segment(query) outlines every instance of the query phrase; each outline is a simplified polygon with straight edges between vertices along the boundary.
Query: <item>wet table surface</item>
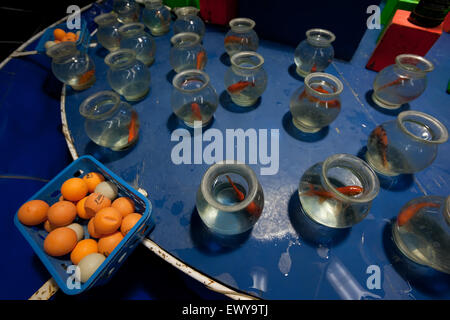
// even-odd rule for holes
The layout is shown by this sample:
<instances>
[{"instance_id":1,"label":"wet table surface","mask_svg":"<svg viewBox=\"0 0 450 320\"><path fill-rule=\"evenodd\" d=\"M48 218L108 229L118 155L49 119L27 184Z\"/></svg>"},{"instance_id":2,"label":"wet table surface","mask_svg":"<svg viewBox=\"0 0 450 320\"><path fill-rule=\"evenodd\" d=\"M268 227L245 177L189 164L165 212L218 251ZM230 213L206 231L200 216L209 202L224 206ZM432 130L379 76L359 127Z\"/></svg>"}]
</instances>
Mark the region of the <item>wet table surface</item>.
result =
<instances>
[{"instance_id":1,"label":"wet table surface","mask_svg":"<svg viewBox=\"0 0 450 320\"><path fill-rule=\"evenodd\" d=\"M258 52L263 55L268 76L268 87L254 108L241 108L233 104L226 93L223 78L229 63L223 47L224 33L208 26L203 42L208 54L207 72L221 100L212 122L204 131L218 128L226 141L226 129L267 129L268 140L279 136L279 169L275 175L261 175L261 169L270 165L259 163L250 165L256 173L264 191L265 205L261 218L250 232L226 241L210 233L202 223L195 208L195 197L202 177L210 164L203 162L194 164L194 137L190 137L192 151L189 164L175 165L170 155L177 142L170 137L176 129L187 129L172 113L170 98L174 73L168 60L172 32L156 39L157 49L155 62L150 68L152 78L150 94L143 100L133 104L139 114L141 123L140 141L129 151L115 152L97 146L89 140L84 131L84 120L78 111L79 104L92 93L110 89L106 79L107 68L103 61L105 49L95 47L89 51L95 62L97 82L83 93L67 89L66 106L67 119L78 155L91 154L132 185L146 190L154 206L155 228L149 237L163 248L189 265L212 278L237 290L268 299L450 299L450 279L448 275L437 273L409 262L396 251L391 238L391 221L407 201L424 194L445 196L449 194L450 171L448 166L450 150L449 142L440 146L436 160L430 167L417 174L381 180L381 188L369 214L362 222L348 229L331 229L319 226L307 218L301 210L297 190L299 181L305 169L335 153L346 153L363 156L369 134L376 125L395 118L399 112L408 109L422 111L434 116L450 128L449 95L445 92L450 72L450 35L444 33L427 56L435 65L435 71L428 75L428 88L418 99L394 112L382 110L371 102L371 86L377 73L363 68L375 46L379 30L368 30L351 62L335 61L325 71L338 77L344 84L341 113L330 126L313 135L302 134L292 126L288 103L291 95L304 81L296 75L293 60L294 48L262 40ZM204 149L210 141L203 141Z\"/></svg>"}]
</instances>

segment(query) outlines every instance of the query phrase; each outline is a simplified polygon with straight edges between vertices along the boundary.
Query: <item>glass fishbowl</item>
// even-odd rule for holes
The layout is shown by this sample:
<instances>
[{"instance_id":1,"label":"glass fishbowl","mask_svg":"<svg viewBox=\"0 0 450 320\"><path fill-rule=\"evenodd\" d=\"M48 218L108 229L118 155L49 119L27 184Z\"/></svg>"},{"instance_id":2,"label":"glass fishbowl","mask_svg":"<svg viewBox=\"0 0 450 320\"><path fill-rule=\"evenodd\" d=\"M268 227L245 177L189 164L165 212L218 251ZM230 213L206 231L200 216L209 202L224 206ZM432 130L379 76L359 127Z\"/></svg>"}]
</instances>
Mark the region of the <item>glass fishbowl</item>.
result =
<instances>
[{"instance_id":1,"label":"glass fishbowl","mask_svg":"<svg viewBox=\"0 0 450 320\"><path fill-rule=\"evenodd\" d=\"M175 115L180 119L189 127L202 127L207 125L211 120L218 106L218 97L215 89L210 84L209 76L204 71L192 69L194 70L187 70L177 74L173 80L173 88L171 99L171 104Z\"/></svg>"},{"instance_id":2,"label":"glass fishbowl","mask_svg":"<svg viewBox=\"0 0 450 320\"><path fill-rule=\"evenodd\" d=\"M81 104L79 109L80 113L85 119L85 129L86 133L91 140L98 145L117 151L123 150L131 146L138 140L139 128L139 121L137 113L130 104L120 100L120 96L112 91L102 91L94 94L85 99Z\"/></svg>"},{"instance_id":3,"label":"glass fishbowl","mask_svg":"<svg viewBox=\"0 0 450 320\"><path fill-rule=\"evenodd\" d=\"M362 221L367 215L371 207L373 199L377 196L380 187L378 177L369 165L361 159L349 154L336 154L327 158L324 162L320 162L314 165L305 172L301 178L298 190L301 204L304 211L311 219L320 224L333 228L348 228Z\"/></svg>"},{"instance_id":4,"label":"glass fishbowl","mask_svg":"<svg viewBox=\"0 0 450 320\"><path fill-rule=\"evenodd\" d=\"M119 28L119 33L121 38L120 43L120 47L133 50L136 54L136 58L147 66L150 66L154 61L156 46L155 42L150 34L144 31L145 26L141 23L130 23L126 24Z\"/></svg>"},{"instance_id":5,"label":"glass fishbowl","mask_svg":"<svg viewBox=\"0 0 450 320\"><path fill-rule=\"evenodd\" d=\"M95 23L99 26L96 34L98 42L105 48L110 51L114 51L120 48L120 41L119 28L122 24L118 20L118 15L114 12L102 14L94 18Z\"/></svg>"},{"instance_id":6,"label":"glass fishbowl","mask_svg":"<svg viewBox=\"0 0 450 320\"><path fill-rule=\"evenodd\" d=\"M202 70L206 66L207 60L207 56L206 51L200 42L200 38L197 33L187 32L185 33L179 33L175 35L171 38L172 47L170 51L170 63L175 72L179 73L185 70L194 69Z\"/></svg>"},{"instance_id":7,"label":"glass fishbowl","mask_svg":"<svg viewBox=\"0 0 450 320\"><path fill-rule=\"evenodd\" d=\"M162 0L145 0L145 7L142 14L142 20L144 24L148 27L153 36L160 36L166 34L170 29L171 16L169 11L165 5L164 7Z\"/></svg>"},{"instance_id":8,"label":"glass fishbowl","mask_svg":"<svg viewBox=\"0 0 450 320\"><path fill-rule=\"evenodd\" d=\"M244 51L234 54L231 58L231 65L226 72L224 80L226 89L230 96L233 102L240 106L246 107L254 105L258 99L263 93L267 86L267 74L263 67L264 59L260 54L252 51Z\"/></svg>"},{"instance_id":9,"label":"glass fishbowl","mask_svg":"<svg viewBox=\"0 0 450 320\"><path fill-rule=\"evenodd\" d=\"M366 158L368 162L377 172L387 176L396 176L400 174L411 174L423 170L433 162L437 155L438 145L447 141L448 137L448 133L446 127L435 118L425 113L414 111L404 111L399 114L396 120L388 121L376 127L371 133L368 139Z\"/></svg>"},{"instance_id":10,"label":"glass fishbowl","mask_svg":"<svg viewBox=\"0 0 450 320\"><path fill-rule=\"evenodd\" d=\"M300 76L304 77L310 73L324 71L332 61L334 57L334 50L332 44L331 44L336 38L334 34L328 30L315 28L316 29L311 29L306 32L307 39L301 41L295 50L294 57L294 61L296 65L296 71Z\"/></svg>"},{"instance_id":11,"label":"glass fishbowl","mask_svg":"<svg viewBox=\"0 0 450 320\"><path fill-rule=\"evenodd\" d=\"M196 206L200 217L206 226L216 233L224 235L235 235L243 233L251 229L260 217L262 213L264 205L264 197L263 190L254 172L249 166L239 162L230 160L226 160L213 165L207 170L202 179L197 193L196 202Z\"/></svg>"},{"instance_id":12,"label":"glass fishbowl","mask_svg":"<svg viewBox=\"0 0 450 320\"><path fill-rule=\"evenodd\" d=\"M423 93L426 88L427 80L427 74L435 69L432 63L426 59L420 56L411 54L403 54L397 56L395 60L395 64L386 67L378 73L374 81L372 99L376 104L383 108L390 109L399 109L401 105L409 102L417 98Z\"/></svg>"},{"instance_id":13,"label":"glass fishbowl","mask_svg":"<svg viewBox=\"0 0 450 320\"><path fill-rule=\"evenodd\" d=\"M258 47L259 41L258 37L256 33L253 29L256 23L252 20L247 18L234 18L229 23L230 29L227 33L224 40L224 45L226 51L231 58L235 53L243 51L256 51Z\"/></svg>"},{"instance_id":14,"label":"glass fishbowl","mask_svg":"<svg viewBox=\"0 0 450 320\"><path fill-rule=\"evenodd\" d=\"M202 40L205 32L205 25L201 18L197 15L200 10L194 7L187 6L187 7L176 8L175 11L177 18L173 25L173 30L174 34L185 32L191 32L196 33L200 36L200 40Z\"/></svg>"},{"instance_id":15,"label":"glass fishbowl","mask_svg":"<svg viewBox=\"0 0 450 320\"><path fill-rule=\"evenodd\" d=\"M113 3L113 9L118 15L118 20L123 23L128 23L135 22L139 21L140 9L139 4L134 0L114 0Z\"/></svg>"},{"instance_id":16,"label":"glass fishbowl","mask_svg":"<svg viewBox=\"0 0 450 320\"><path fill-rule=\"evenodd\" d=\"M429 266L434 269L445 273L450 274L450 196L445 197L439 196L423 196L414 199L405 204L401 209L392 230L394 242L398 248L407 258L421 265Z\"/></svg>"},{"instance_id":17,"label":"glass fishbowl","mask_svg":"<svg viewBox=\"0 0 450 320\"><path fill-rule=\"evenodd\" d=\"M290 101L290 109L292 116L292 123L300 130L309 133L314 133L325 127L335 120L339 114L341 109L341 104L340 95L343 90L343 84L339 79L332 75L325 73L316 72L307 75L304 81L304 85L297 89L293 94Z\"/></svg>"},{"instance_id":18,"label":"glass fishbowl","mask_svg":"<svg viewBox=\"0 0 450 320\"><path fill-rule=\"evenodd\" d=\"M67 41L56 44L47 49L47 53L52 59L51 68L56 78L62 82L70 86L75 90L83 90L92 86L96 80L95 73L95 67L93 61L86 52L80 52L77 48L74 42Z\"/></svg>"},{"instance_id":19,"label":"glass fishbowl","mask_svg":"<svg viewBox=\"0 0 450 320\"><path fill-rule=\"evenodd\" d=\"M113 90L125 97L126 100L131 101L135 101L143 99L149 91L150 87L150 71L142 62L136 59L136 55L134 51L129 49L120 49L105 56L105 62L109 67L107 74L108 82Z\"/></svg>"}]
</instances>

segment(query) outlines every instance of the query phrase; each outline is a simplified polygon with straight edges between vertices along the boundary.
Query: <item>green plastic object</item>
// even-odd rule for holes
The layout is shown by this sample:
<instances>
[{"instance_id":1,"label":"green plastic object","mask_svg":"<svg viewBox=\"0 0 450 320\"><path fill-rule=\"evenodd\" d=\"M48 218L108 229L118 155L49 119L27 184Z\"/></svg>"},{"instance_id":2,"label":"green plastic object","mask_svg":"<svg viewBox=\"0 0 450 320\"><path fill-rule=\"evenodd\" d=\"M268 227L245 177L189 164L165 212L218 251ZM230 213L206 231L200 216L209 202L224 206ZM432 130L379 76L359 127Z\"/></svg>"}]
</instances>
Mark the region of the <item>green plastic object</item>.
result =
<instances>
[{"instance_id":1,"label":"green plastic object","mask_svg":"<svg viewBox=\"0 0 450 320\"><path fill-rule=\"evenodd\" d=\"M450 80L449 80L447 88L447 93L450 94Z\"/></svg>"},{"instance_id":2,"label":"green plastic object","mask_svg":"<svg viewBox=\"0 0 450 320\"><path fill-rule=\"evenodd\" d=\"M200 8L200 1L198 0L164 0L163 3L171 8L182 7L189 6L193 6L199 8Z\"/></svg>"},{"instance_id":3,"label":"green plastic object","mask_svg":"<svg viewBox=\"0 0 450 320\"><path fill-rule=\"evenodd\" d=\"M382 25L386 26L391 20L395 13L398 9L403 10L409 11L413 11L415 7L419 2L419 0L387 0L384 8L381 13L380 21Z\"/></svg>"}]
</instances>

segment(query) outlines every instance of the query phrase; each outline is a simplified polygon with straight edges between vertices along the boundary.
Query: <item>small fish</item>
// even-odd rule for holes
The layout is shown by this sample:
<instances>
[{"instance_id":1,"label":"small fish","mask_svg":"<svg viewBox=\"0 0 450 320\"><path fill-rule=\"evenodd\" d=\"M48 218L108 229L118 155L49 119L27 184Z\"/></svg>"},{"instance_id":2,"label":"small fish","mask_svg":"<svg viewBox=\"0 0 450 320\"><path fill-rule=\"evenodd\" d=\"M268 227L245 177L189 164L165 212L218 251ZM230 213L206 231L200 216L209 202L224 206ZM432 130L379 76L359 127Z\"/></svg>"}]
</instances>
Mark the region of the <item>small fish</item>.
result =
<instances>
[{"instance_id":1,"label":"small fish","mask_svg":"<svg viewBox=\"0 0 450 320\"><path fill-rule=\"evenodd\" d=\"M405 77L400 77L395 80L380 87L379 87L377 91L382 90L389 87L401 84L404 81L410 80L409 78Z\"/></svg>"},{"instance_id":2,"label":"small fish","mask_svg":"<svg viewBox=\"0 0 450 320\"><path fill-rule=\"evenodd\" d=\"M195 119L201 121L202 119L202 117L200 107L197 103L196 104L195 102L191 104L191 109Z\"/></svg>"},{"instance_id":3,"label":"small fish","mask_svg":"<svg viewBox=\"0 0 450 320\"><path fill-rule=\"evenodd\" d=\"M382 158L384 168L388 167L387 154L388 140L387 135L385 130L382 126L378 126L373 132L372 134L376 136L377 141L377 145Z\"/></svg>"},{"instance_id":4,"label":"small fish","mask_svg":"<svg viewBox=\"0 0 450 320\"><path fill-rule=\"evenodd\" d=\"M137 114L134 110L132 113L131 120L129 126L128 143L132 142L137 136L138 132L137 131Z\"/></svg>"},{"instance_id":5,"label":"small fish","mask_svg":"<svg viewBox=\"0 0 450 320\"><path fill-rule=\"evenodd\" d=\"M399 226L403 226L404 225L419 211L423 208L428 207L439 207L440 205L435 203L427 202L423 203L420 203L414 204L406 208L400 212L397 218L397 222Z\"/></svg>"},{"instance_id":6,"label":"small fish","mask_svg":"<svg viewBox=\"0 0 450 320\"><path fill-rule=\"evenodd\" d=\"M236 43L243 43L246 39L244 38L232 35L228 36L227 36L224 41L225 44Z\"/></svg>"},{"instance_id":7,"label":"small fish","mask_svg":"<svg viewBox=\"0 0 450 320\"><path fill-rule=\"evenodd\" d=\"M312 67L310 72L312 73L317 72L317 67L315 62Z\"/></svg>"},{"instance_id":8,"label":"small fish","mask_svg":"<svg viewBox=\"0 0 450 320\"><path fill-rule=\"evenodd\" d=\"M160 21L160 24L163 25L165 24L165 20L163 14L162 15L161 11L158 10L156 14L156 15Z\"/></svg>"},{"instance_id":9,"label":"small fish","mask_svg":"<svg viewBox=\"0 0 450 320\"><path fill-rule=\"evenodd\" d=\"M245 81L240 81L231 85L227 88L230 93L235 94L240 92L250 85L253 87L255 86L255 82Z\"/></svg>"},{"instance_id":10,"label":"small fish","mask_svg":"<svg viewBox=\"0 0 450 320\"><path fill-rule=\"evenodd\" d=\"M322 197L321 202L327 199L328 198L334 198L334 194L333 193L319 188L320 189L315 189L315 185L309 184L309 189L305 194L309 196L317 196ZM364 190L362 187L354 185L349 186L341 187L336 188L337 191L347 196L354 196L359 194L363 192Z\"/></svg>"},{"instance_id":11,"label":"small fish","mask_svg":"<svg viewBox=\"0 0 450 320\"><path fill-rule=\"evenodd\" d=\"M226 176L227 180L228 180L235 192L239 201L243 201L245 199L245 195L237 188L231 179L227 174ZM247 212L248 212L253 215L258 216L260 215L260 208L253 202L251 202L246 208Z\"/></svg>"},{"instance_id":12,"label":"small fish","mask_svg":"<svg viewBox=\"0 0 450 320\"><path fill-rule=\"evenodd\" d=\"M81 85L86 83L91 79L95 72L94 70L90 70L84 73L84 74L80 76L79 81L79 85Z\"/></svg>"},{"instance_id":13,"label":"small fish","mask_svg":"<svg viewBox=\"0 0 450 320\"><path fill-rule=\"evenodd\" d=\"M299 100L303 99L303 98L307 97L309 101L315 103L319 103L324 106L328 108L338 108L341 106L340 102L336 99L327 101L323 100L321 100L313 96L307 94L306 90L302 90L304 91L299 95ZM321 93L330 94L330 92L325 89L321 86L317 86L319 87L312 88L316 91Z\"/></svg>"},{"instance_id":14,"label":"small fish","mask_svg":"<svg viewBox=\"0 0 450 320\"><path fill-rule=\"evenodd\" d=\"M203 69L205 62L205 60L206 56L205 51L201 51L197 54L196 61L196 68L199 69Z\"/></svg>"}]
</instances>

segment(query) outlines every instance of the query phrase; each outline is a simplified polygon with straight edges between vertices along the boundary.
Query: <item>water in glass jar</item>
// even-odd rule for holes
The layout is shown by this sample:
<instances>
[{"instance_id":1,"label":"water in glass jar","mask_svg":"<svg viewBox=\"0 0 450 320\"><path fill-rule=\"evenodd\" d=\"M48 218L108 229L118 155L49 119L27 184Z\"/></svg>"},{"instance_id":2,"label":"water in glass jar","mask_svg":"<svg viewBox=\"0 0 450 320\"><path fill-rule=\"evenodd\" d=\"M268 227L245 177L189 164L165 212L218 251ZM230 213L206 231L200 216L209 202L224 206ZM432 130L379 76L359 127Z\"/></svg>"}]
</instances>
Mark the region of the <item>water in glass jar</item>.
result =
<instances>
[{"instance_id":1,"label":"water in glass jar","mask_svg":"<svg viewBox=\"0 0 450 320\"><path fill-rule=\"evenodd\" d=\"M254 104L264 91L266 86L266 81L257 81L249 79L250 80L241 80L235 83L230 85L227 89L231 97L232 101L241 106L249 106Z\"/></svg>"},{"instance_id":2,"label":"water in glass jar","mask_svg":"<svg viewBox=\"0 0 450 320\"><path fill-rule=\"evenodd\" d=\"M167 33L170 27L170 16L166 17L165 18L163 13L156 9L151 9L147 10L147 8L144 12L143 17L143 21L145 24L150 30L153 35L158 36L156 35L161 35Z\"/></svg>"},{"instance_id":3,"label":"water in glass jar","mask_svg":"<svg viewBox=\"0 0 450 320\"><path fill-rule=\"evenodd\" d=\"M149 91L149 86L148 82L144 81L140 81L136 82L133 81L128 84L119 89L118 88L118 93L124 96L126 100L131 101L136 101L142 99Z\"/></svg>"},{"instance_id":4,"label":"water in glass jar","mask_svg":"<svg viewBox=\"0 0 450 320\"><path fill-rule=\"evenodd\" d=\"M193 122L201 122L203 126L207 125L210 121L217 107L216 105L213 105L207 102L192 102L183 105L174 112L179 118L183 120L186 125L190 127L194 127L195 123Z\"/></svg>"}]
</instances>

